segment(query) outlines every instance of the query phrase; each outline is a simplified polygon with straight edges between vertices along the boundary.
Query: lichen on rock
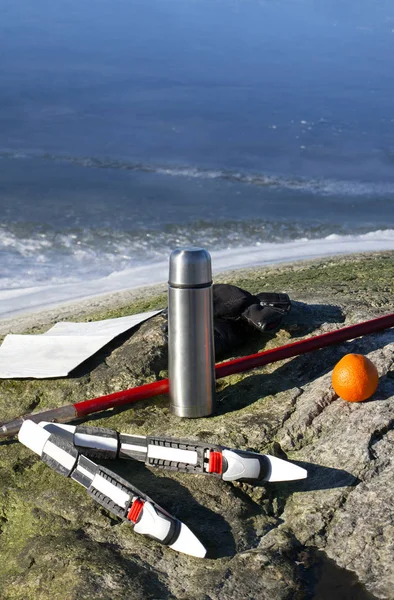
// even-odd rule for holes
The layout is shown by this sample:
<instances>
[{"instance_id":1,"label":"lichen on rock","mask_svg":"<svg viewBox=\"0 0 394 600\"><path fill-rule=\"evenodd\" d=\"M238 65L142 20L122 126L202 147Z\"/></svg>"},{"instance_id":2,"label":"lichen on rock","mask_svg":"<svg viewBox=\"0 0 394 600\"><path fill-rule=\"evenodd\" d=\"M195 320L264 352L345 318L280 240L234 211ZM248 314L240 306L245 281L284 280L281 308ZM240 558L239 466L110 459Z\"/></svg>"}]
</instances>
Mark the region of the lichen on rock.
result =
<instances>
[{"instance_id":1,"label":"lichen on rock","mask_svg":"<svg viewBox=\"0 0 394 600\"><path fill-rule=\"evenodd\" d=\"M227 446L271 453L297 462L308 470L308 480L255 486L206 477L152 470L131 461L115 461L105 465L133 482L188 525L208 548L209 557L204 560L187 557L136 534L92 502L76 483L58 476L15 440L0 442L0 597L5 600L153 599L200 600L276 600L341 597L394 599L393 415L394 387L394 331L390 329L220 380L217 384L218 411L212 418L188 420L170 416L168 398L163 396L135 403L125 409L91 415L85 423L143 435L152 434L211 441ZM254 293L265 291L288 292L294 305L278 333L254 336L236 353L246 355L393 312L394 252L348 256L223 274L216 280L236 284ZM167 368L167 350L161 329L162 318L158 315L130 334L123 335L74 371L69 378L44 381L18 380L0 381L0 418L3 422L32 410L41 410L121 390L163 377ZM367 355L377 366L380 376L379 389L369 401L352 405L339 399L331 389L330 373L337 361L349 351ZM165 306L166 296L151 289L148 296L133 303L117 299L102 306L97 298L89 309L69 308L68 319L90 320L123 315ZM58 319L56 310L28 321L2 322L1 333L20 331L23 323L30 332L42 331ZM327 596L320 595L323 580Z\"/></svg>"}]
</instances>

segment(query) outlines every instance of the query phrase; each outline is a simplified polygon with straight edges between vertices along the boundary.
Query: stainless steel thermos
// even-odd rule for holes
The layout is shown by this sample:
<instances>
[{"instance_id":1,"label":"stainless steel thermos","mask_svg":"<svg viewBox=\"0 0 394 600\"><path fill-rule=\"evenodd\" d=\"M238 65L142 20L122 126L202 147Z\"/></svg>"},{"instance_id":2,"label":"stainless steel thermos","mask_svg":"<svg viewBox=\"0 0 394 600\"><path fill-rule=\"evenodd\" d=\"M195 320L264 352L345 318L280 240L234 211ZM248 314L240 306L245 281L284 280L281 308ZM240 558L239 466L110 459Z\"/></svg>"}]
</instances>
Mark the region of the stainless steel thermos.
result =
<instances>
[{"instance_id":1,"label":"stainless steel thermos","mask_svg":"<svg viewBox=\"0 0 394 600\"><path fill-rule=\"evenodd\" d=\"M215 368L213 322L212 270L210 254L204 249L194 247L174 250L170 255L168 301L168 334L170 405L172 414L182 417L195 418L207 416L213 413L215 408Z\"/></svg>"}]
</instances>

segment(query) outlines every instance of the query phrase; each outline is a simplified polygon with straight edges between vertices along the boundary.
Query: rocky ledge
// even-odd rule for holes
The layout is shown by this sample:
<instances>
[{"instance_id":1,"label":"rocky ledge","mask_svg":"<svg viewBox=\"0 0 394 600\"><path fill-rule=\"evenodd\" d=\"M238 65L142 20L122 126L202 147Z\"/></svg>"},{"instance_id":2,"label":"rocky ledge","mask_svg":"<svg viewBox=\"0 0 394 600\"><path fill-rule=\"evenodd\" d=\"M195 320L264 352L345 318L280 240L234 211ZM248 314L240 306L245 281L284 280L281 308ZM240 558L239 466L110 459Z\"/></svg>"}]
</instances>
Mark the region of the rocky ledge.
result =
<instances>
[{"instance_id":1,"label":"rocky ledge","mask_svg":"<svg viewBox=\"0 0 394 600\"><path fill-rule=\"evenodd\" d=\"M136 534L93 502L79 485L56 474L15 440L0 443L0 595L3 600L166 600L200 600L389 599L394 599L394 428L394 329L370 335L218 381L218 411L215 417L191 421L171 417L167 397L138 402L126 410L101 413L84 422L137 434L158 434L216 442L223 445L286 457L309 470L307 481L252 486L201 476L154 471L128 461L116 461L106 465L145 491L192 528L208 549L208 559L196 559L180 554ZM288 292L293 301L293 308L276 334L254 336L236 353L246 355L393 312L394 262L393 252L358 255L224 274L218 280L238 285L252 292L269 291ZM0 382L0 418L4 421L33 410L41 410L128 388L166 376L167 352L160 328L161 317L155 317L131 335L123 336L81 366L68 379L44 381L25 380ZM370 400L359 404L346 403L333 393L330 377L334 364L347 352L365 353L377 366L380 376L379 388ZM90 310L70 309L68 317L90 320L123 315L166 305L165 294L152 291L134 303L115 301L102 306L98 300ZM36 319L40 328L48 328L57 318L56 310ZM8 330L18 331L18 322L8 323ZM2 332L7 332L7 322L2 323Z\"/></svg>"}]
</instances>

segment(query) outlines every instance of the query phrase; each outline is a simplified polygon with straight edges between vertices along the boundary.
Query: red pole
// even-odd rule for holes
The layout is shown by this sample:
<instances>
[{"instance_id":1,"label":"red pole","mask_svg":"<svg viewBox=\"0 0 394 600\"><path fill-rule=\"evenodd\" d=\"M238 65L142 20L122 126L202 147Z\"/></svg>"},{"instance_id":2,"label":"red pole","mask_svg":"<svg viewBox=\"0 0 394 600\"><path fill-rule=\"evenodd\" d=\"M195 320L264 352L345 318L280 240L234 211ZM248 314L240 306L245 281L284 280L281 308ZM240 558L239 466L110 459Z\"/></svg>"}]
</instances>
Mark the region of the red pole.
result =
<instances>
[{"instance_id":1,"label":"red pole","mask_svg":"<svg viewBox=\"0 0 394 600\"><path fill-rule=\"evenodd\" d=\"M233 359L216 365L216 375L217 379L263 366L270 363L289 358L331 345L389 328L394 326L394 313L320 335L315 336L273 349L268 350L244 357ZM167 393L169 389L169 382L167 378L158 381L93 399L80 402L73 405L77 413L76 417L81 417L96 412L119 406L126 405L136 401Z\"/></svg>"}]
</instances>

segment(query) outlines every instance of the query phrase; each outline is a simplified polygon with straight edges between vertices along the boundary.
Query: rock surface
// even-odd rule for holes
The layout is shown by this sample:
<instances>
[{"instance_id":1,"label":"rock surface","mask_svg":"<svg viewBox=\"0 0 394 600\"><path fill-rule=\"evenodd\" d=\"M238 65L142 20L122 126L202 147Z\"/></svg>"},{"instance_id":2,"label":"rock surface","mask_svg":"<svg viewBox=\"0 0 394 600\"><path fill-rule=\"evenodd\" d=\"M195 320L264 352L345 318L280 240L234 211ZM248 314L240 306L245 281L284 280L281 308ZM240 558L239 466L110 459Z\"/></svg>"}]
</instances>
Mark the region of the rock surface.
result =
<instances>
[{"instance_id":1,"label":"rock surface","mask_svg":"<svg viewBox=\"0 0 394 600\"><path fill-rule=\"evenodd\" d=\"M388 330L218 381L218 413L210 419L183 420L170 416L166 396L139 402L126 410L101 413L84 422L137 434L159 434L207 440L225 445L284 456L307 468L308 479L301 482L269 484L260 487L197 476L151 470L128 461L116 461L106 465L154 497L162 505L190 526L209 550L209 558L202 560L182 555L133 533L129 526L118 521L92 502L80 486L54 473L26 448L13 440L0 443L0 597L4 600L143 600L195 600L394 599L394 456L394 330ZM248 354L393 312L394 252L358 255L225 274L216 280L233 283L251 291L287 291L293 300L293 308L276 335L256 335L238 354ZM161 317L155 317L131 335L122 336L79 368L68 379L45 381L0 381L0 417L3 422L32 410L40 410L128 388L166 376L167 354L160 330ZM376 364L380 375L379 389L369 401L354 405L337 398L331 387L330 373L336 362L349 351L365 354ZM94 319L121 315L166 305L164 294L155 297L152 290L135 304L107 302L104 309L97 299L92 310L69 309L68 317ZM29 322L32 331L44 330L59 318L56 310ZM28 321L3 322L1 332L19 331Z\"/></svg>"}]
</instances>

